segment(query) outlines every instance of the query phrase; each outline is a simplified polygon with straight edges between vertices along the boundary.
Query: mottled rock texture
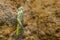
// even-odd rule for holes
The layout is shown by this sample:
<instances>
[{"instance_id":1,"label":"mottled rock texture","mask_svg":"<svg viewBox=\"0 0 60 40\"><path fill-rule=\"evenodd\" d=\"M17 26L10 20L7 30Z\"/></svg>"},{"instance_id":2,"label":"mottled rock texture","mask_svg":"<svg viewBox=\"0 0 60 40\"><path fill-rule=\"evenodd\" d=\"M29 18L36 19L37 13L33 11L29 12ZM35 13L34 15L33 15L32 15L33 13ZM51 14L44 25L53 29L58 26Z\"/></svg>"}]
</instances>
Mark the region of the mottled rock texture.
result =
<instances>
[{"instance_id":1,"label":"mottled rock texture","mask_svg":"<svg viewBox=\"0 0 60 40\"><path fill-rule=\"evenodd\" d=\"M0 28L1 32L0 33L2 37L0 37L1 40L6 40L4 39L9 40L14 40L15 38L14 37L10 37L11 33L15 33L14 32L16 28L16 24L18 23L16 17L17 19L17 11L19 6L22 6L24 11L23 18L23 33L22 38L18 39L19 40L60 40L60 0L3 0L5 1L0 0Z\"/></svg>"}]
</instances>

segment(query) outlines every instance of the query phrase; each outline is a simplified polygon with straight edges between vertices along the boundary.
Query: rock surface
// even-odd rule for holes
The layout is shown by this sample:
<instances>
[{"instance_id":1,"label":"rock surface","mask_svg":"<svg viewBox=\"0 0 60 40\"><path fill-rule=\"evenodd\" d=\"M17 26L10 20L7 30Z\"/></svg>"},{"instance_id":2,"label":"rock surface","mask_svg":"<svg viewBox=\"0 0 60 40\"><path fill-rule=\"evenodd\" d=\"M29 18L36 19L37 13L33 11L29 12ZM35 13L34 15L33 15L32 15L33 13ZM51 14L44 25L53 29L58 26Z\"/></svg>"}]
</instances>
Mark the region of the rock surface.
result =
<instances>
[{"instance_id":1,"label":"rock surface","mask_svg":"<svg viewBox=\"0 0 60 40\"><path fill-rule=\"evenodd\" d=\"M19 6L22 6L24 11L23 18L23 33L22 38L16 39L19 40L60 40L60 0L3 0L5 1L0 0L0 40L15 40L14 36L10 36L15 34L14 33L14 32L16 28L17 22L18 24L16 17L17 19L17 11Z\"/></svg>"}]
</instances>

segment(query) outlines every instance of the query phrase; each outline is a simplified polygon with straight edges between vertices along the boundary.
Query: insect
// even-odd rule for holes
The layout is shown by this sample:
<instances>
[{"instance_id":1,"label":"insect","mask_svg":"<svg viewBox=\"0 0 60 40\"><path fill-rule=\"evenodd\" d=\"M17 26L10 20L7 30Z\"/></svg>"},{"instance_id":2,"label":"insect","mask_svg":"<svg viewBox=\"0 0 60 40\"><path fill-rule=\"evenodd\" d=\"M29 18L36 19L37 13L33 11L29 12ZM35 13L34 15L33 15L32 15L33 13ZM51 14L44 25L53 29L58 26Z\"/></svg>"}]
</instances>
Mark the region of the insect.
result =
<instances>
[{"instance_id":1,"label":"insect","mask_svg":"<svg viewBox=\"0 0 60 40\"><path fill-rule=\"evenodd\" d=\"M17 36L21 34L22 30L22 25L23 15L23 11L22 7L19 7L18 10L18 14L17 18L18 22L17 26L16 33Z\"/></svg>"}]
</instances>

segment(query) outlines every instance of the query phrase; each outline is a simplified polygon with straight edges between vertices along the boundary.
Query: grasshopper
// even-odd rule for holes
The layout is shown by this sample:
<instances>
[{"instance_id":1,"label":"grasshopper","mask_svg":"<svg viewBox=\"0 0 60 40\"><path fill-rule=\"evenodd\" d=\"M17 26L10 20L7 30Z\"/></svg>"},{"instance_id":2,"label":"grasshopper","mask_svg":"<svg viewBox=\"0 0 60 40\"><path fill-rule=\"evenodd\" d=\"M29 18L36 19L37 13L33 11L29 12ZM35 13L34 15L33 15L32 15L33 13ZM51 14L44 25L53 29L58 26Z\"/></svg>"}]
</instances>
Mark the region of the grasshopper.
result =
<instances>
[{"instance_id":1,"label":"grasshopper","mask_svg":"<svg viewBox=\"0 0 60 40\"><path fill-rule=\"evenodd\" d=\"M18 10L18 14L17 18L18 22L16 31L16 35L19 35L20 34L22 30L19 30L22 28L22 24L23 16L23 11L22 7L19 7Z\"/></svg>"}]
</instances>

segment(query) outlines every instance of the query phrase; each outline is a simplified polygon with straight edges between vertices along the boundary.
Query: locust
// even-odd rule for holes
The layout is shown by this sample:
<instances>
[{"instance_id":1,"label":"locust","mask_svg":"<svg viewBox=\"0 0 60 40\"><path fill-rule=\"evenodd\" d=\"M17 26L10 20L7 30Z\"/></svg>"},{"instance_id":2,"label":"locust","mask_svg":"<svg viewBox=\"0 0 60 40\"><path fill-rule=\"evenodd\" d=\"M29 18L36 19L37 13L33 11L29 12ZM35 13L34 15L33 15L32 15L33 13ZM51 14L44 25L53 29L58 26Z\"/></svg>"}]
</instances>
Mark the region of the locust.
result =
<instances>
[{"instance_id":1,"label":"locust","mask_svg":"<svg viewBox=\"0 0 60 40\"><path fill-rule=\"evenodd\" d=\"M18 22L16 30L16 35L19 36L17 35L21 34L22 30L22 25L23 27L22 23L23 19L23 8L21 7L18 8L18 13L17 18Z\"/></svg>"}]
</instances>

